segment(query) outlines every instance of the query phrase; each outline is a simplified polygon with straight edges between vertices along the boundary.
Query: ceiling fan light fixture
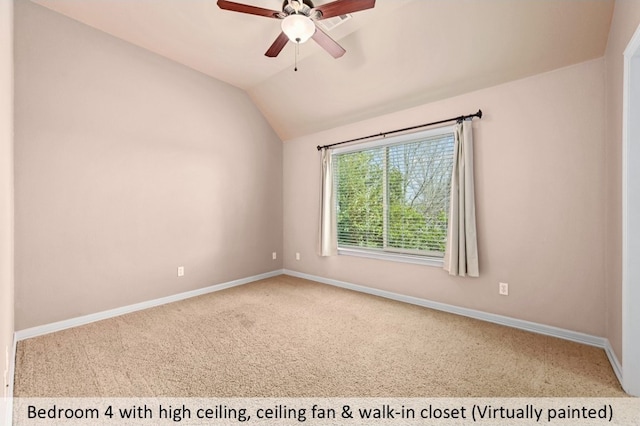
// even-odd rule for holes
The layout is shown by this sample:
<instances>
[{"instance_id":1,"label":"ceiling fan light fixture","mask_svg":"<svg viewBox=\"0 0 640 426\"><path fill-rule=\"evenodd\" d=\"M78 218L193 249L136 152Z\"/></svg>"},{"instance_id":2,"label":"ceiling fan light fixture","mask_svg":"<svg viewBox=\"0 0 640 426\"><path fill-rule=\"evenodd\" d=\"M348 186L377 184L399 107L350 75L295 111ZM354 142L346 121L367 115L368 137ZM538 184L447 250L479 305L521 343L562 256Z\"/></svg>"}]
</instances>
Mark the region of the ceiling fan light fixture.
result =
<instances>
[{"instance_id":1,"label":"ceiling fan light fixture","mask_svg":"<svg viewBox=\"0 0 640 426\"><path fill-rule=\"evenodd\" d=\"M316 30L314 22L307 16L299 14L292 14L283 19L281 26L282 30L293 43L303 43L313 36Z\"/></svg>"}]
</instances>

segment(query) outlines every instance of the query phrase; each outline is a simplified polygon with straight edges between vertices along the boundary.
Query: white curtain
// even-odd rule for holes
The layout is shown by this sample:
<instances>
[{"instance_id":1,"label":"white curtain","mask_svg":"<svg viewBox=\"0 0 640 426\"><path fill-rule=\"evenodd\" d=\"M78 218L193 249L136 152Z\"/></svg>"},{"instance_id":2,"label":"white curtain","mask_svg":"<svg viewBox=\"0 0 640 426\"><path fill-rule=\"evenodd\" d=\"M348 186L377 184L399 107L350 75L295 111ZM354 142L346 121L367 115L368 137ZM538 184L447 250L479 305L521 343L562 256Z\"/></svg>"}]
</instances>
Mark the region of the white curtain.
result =
<instances>
[{"instance_id":1,"label":"white curtain","mask_svg":"<svg viewBox=\"0 0 640 426\"><path fill-rule=\"evenodd\" d=\"M473 140L471 120L465 120L456 125L455 133L454 160L451 184L450 209L447 238L444 262L444 268L450 275L478 277L479 273L476 228L475 205L473 169Z\"/></svg>"},{"instance_id":2,"label":"white curtain","mask_svg":"<svg viewBox=\"0 0 640 426\"><path fill-rule=\"evenodd\" d=\"M332 256L337 254L337 231L336 208L336 199L333 181L333 172L331 151L327 148L322 148L322 182L321 199L319 251L320 256Z\"/></svg>"}]
</instances>

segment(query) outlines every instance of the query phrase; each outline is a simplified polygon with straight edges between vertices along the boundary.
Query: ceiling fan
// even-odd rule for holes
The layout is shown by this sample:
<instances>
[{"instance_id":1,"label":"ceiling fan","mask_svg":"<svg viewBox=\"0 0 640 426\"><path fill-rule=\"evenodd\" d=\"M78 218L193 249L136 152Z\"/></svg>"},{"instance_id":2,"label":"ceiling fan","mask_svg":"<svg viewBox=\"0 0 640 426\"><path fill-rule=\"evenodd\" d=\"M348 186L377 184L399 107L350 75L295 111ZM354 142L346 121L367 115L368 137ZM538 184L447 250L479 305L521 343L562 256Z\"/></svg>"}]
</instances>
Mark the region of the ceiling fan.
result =
<instances>
[{"instance_id":1,"label":"ceiling fan","mask_svg":"<svg viewBox=\"0 0 640 426\"><path fill-rule=\"evenodd\" d=\"M375 7L375 0L338 0L315 7L311 0L283 0L282 12L224 0L218 0L217 4L221 9L282 20L281 26L282 31L264 55L271 57L277 57L289 40L298 44L306 42L310 37L336 59L340 57L347 51L316 25L316 21L369 9Z\"/></svg>"}]
</instances>

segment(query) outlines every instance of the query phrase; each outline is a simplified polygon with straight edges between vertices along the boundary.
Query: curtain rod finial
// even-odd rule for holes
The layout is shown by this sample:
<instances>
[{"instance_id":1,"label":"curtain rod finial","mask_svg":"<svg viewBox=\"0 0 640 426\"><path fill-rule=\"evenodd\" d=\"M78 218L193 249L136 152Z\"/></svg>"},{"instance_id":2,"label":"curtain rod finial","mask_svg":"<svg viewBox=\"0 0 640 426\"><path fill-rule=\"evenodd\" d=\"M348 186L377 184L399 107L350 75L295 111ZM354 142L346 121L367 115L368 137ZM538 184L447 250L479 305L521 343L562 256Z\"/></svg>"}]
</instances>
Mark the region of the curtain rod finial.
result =
<instances>
[{"instance_id":1,"label":"curtain rod finial","mask_svg":"<svg viewBox=\"0 0 640 426\"><path fill-rule=\"evenodd\" d=\"M482 111L483 110L479 109L476 115L481 119L483 115Z\"/></svg>"}]
</instances>

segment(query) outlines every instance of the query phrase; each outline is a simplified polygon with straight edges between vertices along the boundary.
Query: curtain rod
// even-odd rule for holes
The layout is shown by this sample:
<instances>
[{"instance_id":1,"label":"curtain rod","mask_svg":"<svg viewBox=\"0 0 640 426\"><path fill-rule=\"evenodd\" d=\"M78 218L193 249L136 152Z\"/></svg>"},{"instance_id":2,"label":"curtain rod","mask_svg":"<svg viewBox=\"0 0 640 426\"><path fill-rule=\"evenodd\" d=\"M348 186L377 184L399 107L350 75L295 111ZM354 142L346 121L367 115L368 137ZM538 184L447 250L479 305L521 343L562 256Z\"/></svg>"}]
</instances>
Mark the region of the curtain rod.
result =
<instances>
[{"instance_id":1,"label":"curtain rod","mask_svg":"<svg viewBox=\"0 0 640 426\"><path fill-rule=\"evenodd\" d=\"M446 123L454 121L462 121L468 119L472 119L475 117L481 119L483 114L480 108L475 114L465 115L443 120L433 122L400 129L391 131L362 137L340 142L322 146L317 146L318 151L335 146L358 141L367 139L375 137L385 137L388 135L429 126Z\"/></svg>"}]
</instances>

